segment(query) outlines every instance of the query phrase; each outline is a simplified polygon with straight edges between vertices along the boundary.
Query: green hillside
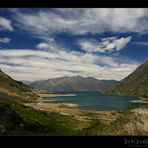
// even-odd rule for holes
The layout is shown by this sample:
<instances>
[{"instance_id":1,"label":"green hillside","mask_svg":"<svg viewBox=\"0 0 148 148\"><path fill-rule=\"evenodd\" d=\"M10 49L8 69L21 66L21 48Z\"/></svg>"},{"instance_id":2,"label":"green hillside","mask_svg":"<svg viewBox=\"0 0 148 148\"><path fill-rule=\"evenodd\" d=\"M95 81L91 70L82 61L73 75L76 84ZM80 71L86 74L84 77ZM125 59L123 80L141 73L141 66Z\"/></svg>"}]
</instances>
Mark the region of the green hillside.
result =
<instances>
[{"instance_id":1,"label":"green hillside","mask_svg":"<svg viewBox=\"0 0 148 148\"><path fill-rule=\"evenodd\" d=\"M129 95L139 96L147 98L148 96L148 61L145 62L145 63L140 66L132 73L128 76L122 80L116 85L111 88L107 89L106 92L109 93L117 93Z\"/></svg>"},{"instance_id":2,"label":"green hillside","mask_svg":"<svg viewBox=\"0 0 148 148\"><path fill-rule=\"evenodd\" d=\"M7 75L3 72L2 71L1 69L0 71L0 96L11 96L11 99L12 97L14 101L19 102L30 102L36 100L37 96L38 95L34 94L30 88L22 83L23 82L17 81L13 79L9 76Z\"/></svg>"},{"instance_id":3,"label":"green hillside","mask_svg":"<svg viewBox=\"0 0 148 148\"><path fill-rule=\"evenodd\" d=\"M76 120L72 118L56 113L49 113L41 111L38 111L34 109L20 104L5 100L0 98L0 135L36 135L34 136L41 135L82 135L83 128L83 124L85 128L85 121L84 123ZM81 124L82 129L80 131L79 127Z\"/></svg>"}]
</instances>

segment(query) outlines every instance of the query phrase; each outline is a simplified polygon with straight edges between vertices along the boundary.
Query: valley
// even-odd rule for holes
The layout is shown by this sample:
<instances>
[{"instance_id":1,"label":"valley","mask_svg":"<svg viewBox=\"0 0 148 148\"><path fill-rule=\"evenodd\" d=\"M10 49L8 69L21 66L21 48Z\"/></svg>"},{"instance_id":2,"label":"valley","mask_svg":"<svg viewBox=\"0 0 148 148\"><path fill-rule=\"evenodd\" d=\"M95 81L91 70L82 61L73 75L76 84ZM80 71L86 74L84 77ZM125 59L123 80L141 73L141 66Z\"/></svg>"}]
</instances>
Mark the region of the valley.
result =
<instances>
[{"instance_id":1,"label":"valley","mask_svg":"<svg viewBox=\"0 0 148 148\"><path fill-rule=\"evenodd\" d=\"M42 89L34 89L18 81L13 80L11 77L2 72L2 69L0 72L0 115L0 135L77 135L82 136L91 135L95 136L100 135L148 135L148 114L147 99L135 100L131 100L131 102L136 103L141 102L138 108L127 108L120 110L97 110L85 109L79 108L79 104L63 102L49 102L47 98L55 99L56 98L63 98L76 97L79 95L75 93L63 93L60 91L62 93L46 93L49 91ZM101 95L107 96L107 94L102 93L98 92L91 92L91 96L94 93L97 97ZM86 91L77 91L82 95L89 93ZM121 97L125 98L125 96L119 95L117 96L121 98ZM113 99L116 95L112 95ZM87 98L84 96L85 100ZM112 88L108 89L111 90Z\"/></svg>"}]
</instances>

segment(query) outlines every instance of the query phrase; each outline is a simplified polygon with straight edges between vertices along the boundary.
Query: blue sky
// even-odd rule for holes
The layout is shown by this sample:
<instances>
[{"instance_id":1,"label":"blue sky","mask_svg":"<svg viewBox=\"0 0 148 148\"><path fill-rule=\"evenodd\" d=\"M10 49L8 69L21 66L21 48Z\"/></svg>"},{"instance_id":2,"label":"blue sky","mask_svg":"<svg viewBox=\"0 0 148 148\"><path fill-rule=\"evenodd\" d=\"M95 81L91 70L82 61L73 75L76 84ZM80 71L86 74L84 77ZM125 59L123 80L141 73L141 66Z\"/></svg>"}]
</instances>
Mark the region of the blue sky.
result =
<instances>
[{"instance_id":1,"label":"blue sky","mask_svg":"<svg viewBox=\"0 0 148 148\"><path fill-rule=\"evenodd\" d=\"M86 77L94 77L100 79L112 79L121 80L136 69L137 67L148 59L148 9L141 9L136 8L132 9L116 8L95 8L74 8L76 9L68 8L27 8L21 9L23 8L0 8L0 68L5 72L17 80L27 80L31 81L66 76L76 76L78 75Z\"/></svg>"}]
</instances>

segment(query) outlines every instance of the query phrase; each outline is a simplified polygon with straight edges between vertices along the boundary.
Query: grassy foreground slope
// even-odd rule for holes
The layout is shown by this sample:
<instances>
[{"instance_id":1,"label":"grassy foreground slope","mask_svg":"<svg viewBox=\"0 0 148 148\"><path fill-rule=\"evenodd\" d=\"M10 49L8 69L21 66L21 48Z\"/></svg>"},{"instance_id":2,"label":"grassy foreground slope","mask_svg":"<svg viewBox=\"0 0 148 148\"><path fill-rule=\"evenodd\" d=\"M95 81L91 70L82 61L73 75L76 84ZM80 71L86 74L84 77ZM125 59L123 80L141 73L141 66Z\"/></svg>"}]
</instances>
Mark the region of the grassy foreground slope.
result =
<instances>
[{"instance_id":1,"label":"grassy foreground slope","mask_svg":"<svg viewBox=\"0 0 148 148\"><path fill-rule=\"evenodd\" d=\"M72 116L68 116L57 113L44 111L36 110L30 107L25 106L19 103L14 102L9 99L0 97L0 135L19 135L31 136L29 135L38 136L38 135L45 136L80 136L84 136L91 135L89 136L104 135L148 135L148 110L146 107L138 109L132 110L125 110L121 112L119 112L119 116L114 120L113 119L110 123L106 122L102 122L102 120L95 119L95 115L93 120L87 120L83 121L81 120L77 120Z\"/></svg>"},{"instance_id":2,"label":"grassy foreground slope","mask_svg":"<svg viewBox=\"0 0 148 148\"><path fill-rule=\"evenodd\" d=\"M18 103L8 102L0 99L0 135L19 135L31 136L29 135L38 136L38 135L45 136L84 136L91 135L89 136L106 135L148 135L148 109L145 108L137 110L132 111L128 110L121 112L119 117L115 120L108 124L105 123L98 120L84 121L80 121L68 116L62 115L58 113L48 112L36 110L30 107L27 107Z\"/></svg>"},{"instance_id":3,"label":"grassy foreground slope","mask_svg":"<svg viewBox=\"0 0 148 148\"><path fill-rule=\"evenodd\" d=\"M85 122L81 122L69 117L56 113L49 113L42 111L38 111L30 107L27 107L23 105L13 102L3 100L5 99L0 99L0 135L35 135L33 136L42 135L48 135L52 136L57 135L83 135L83 128L86 128L89 124ZM81 129L79 128L81 125Z\"/></svg>"}]
</instances>

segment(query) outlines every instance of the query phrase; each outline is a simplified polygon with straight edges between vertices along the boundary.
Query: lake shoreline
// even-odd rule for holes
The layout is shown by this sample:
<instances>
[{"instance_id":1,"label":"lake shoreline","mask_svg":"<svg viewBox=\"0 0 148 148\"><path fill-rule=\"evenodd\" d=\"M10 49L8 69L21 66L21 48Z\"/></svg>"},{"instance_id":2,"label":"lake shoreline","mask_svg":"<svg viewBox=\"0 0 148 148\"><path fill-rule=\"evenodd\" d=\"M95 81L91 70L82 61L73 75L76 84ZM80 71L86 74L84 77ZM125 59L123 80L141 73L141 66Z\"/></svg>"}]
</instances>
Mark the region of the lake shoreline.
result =
<instances>
[{"instance_id":1,"label":"lake shoreline","mask_svg":"<svg viewBox=\"0 0 148 148\"><path fill-rule=\"evenodd\" d=\"M99 111L95 110L81 109L79 108L79 104L69 103L59 103L47 101L47 103L44 99L44 97L48 97L65 96L73 96L76 94L38 94L39 97L37 101L33 103L26 103L23 105L28 106L34 108L34 109L43 111L48 112L57 113L74 118L81 121L88 121L97 120L101 120L101 122L109 123L113 121L117 118L118 118L120 113L119 112L114 110L106 111L101 110Z\"/></svg>"},{"instance_id":2,"label":"lake shoreline","mask_svg":"<svg viewBox=\"0 0 148 148\"><path fill-rule=\"evenodd\" d=\"M46 93L39 93L41 92L37 93L37 94L39 97L37 101L38 102L49 103L60 103L64 105L65 104L65 106L73 107L77 107L81 109L86 108L87 110L87 107L81 107L81 103L80 105L78 101L71 101L68 100L73 100L76 98L73 97L77 96L76 99L77 100L77 97L81 98L81 94L77 94L76 92L67 92L61 93L63 92L50 93L44 92ZM147 104L148 103L145 99L145 98L138 97L140 98L138 99L131 98L133 99L131 100L127 100L131 105L135 106L134 103L140 104L138 103L143 103ZM55 98L58 97L65 98L65 102L64 101L60 101L58 102L59 98ZM114 108L116 109L110 107L112 111L113 110L119 110L118 107ZM85 96L83 95L82 94L82 99L85 99L87 101L87 94L86 97L86 98L84 98ZM91 107L90 110L99 110L98 109L94 107L93 109ZM122 99L126 100L126 98L123 98L125 97L120 95L119 97L122 97ZM104 98L104 99L108 99L109 98L110 100L110 95L108 98ZM104 103L100 101L100 102L98 101L98 103ZM95 99L100 100L99 98L95 98ZM108 111L110 111L110 109L106 109ZM100 108L102 109L100 110L105 110L105 108L104 109ZM94 94L97 96L98 96L98 94ZM94 104L93 102L93 98L92 101L93 105ZM122 110L122 108L124 109L124 107L123 107L120 109ZM89 97L91 97L90 95ZM52 98L53 96L53 100ZM90 101L89 99L88 101ZM119 99L120 101L120 98ZM84 103L85 105L85 102ZM89 111L89 108L88 109Z\"/></svg>"},{"instance_id":3,"label":"lake shoreline","mask_svg":"<svg viewBox=\"0 0 148 148\"><path fill-rule=\"evenodd\" d=\"M55 102L52 100L44 100L44 97L48 97L65 96L73 96L76 94L53 94L41 93L43 94L38 94L39 97L37 101L33 103L28 103L23 105L28 106L34 108L34 109L43 111L48 112L57 113L68 116L74 118L78 120L84 121L99 120L102 122L106 122L109 123L115 120L119 117L122 112L123 111L113 110L97 110L83 109L79 108L79 106L78 104L70 103L59 103ZM131 102L141 103L141 101L145 103L143 99L139 100L132 100Z\"/></svg>"},{"instance_id":4,"label":"lake shoreline","mask_svg":"<svg viewBox=\"0 0 148 148\"><path fill-rule=\"evenodd\" d=\"M76 96L76 94L57 94L43 93L38 93L37 95L41 97L55 97L68 96Z\"/></svg>"},{"instance_id":5,"label":"lake shoreline","mask_svg":"<svg viewBox=\"0 0 148 148\"><path fill-rule=\"evenodd\" d=\"M116 111L112 110L113 111L103 111L87 110L77 108L77 104L65 103L47 103L40 101L39 101L35 103L26 103L23 105L28 106L34 108L34 109L43 111L48 112L57 113L74 118L81 121L86 121L97 120L101 120L101 122L109 123L113 121L118 118L120 113Z\"/></svg>"},{"instance_id":6,"label":"lake shoreline","mask_svg":"<svg viewBox=\"0 0 148 148\"><path fill-rule=\"evenodd\" d=\"M139 100L132 100L131 102L135 103L139 103L148 104L148 100L147 102L148 99L147 98L139 97Z\"/></svg>"}]
</instances>

